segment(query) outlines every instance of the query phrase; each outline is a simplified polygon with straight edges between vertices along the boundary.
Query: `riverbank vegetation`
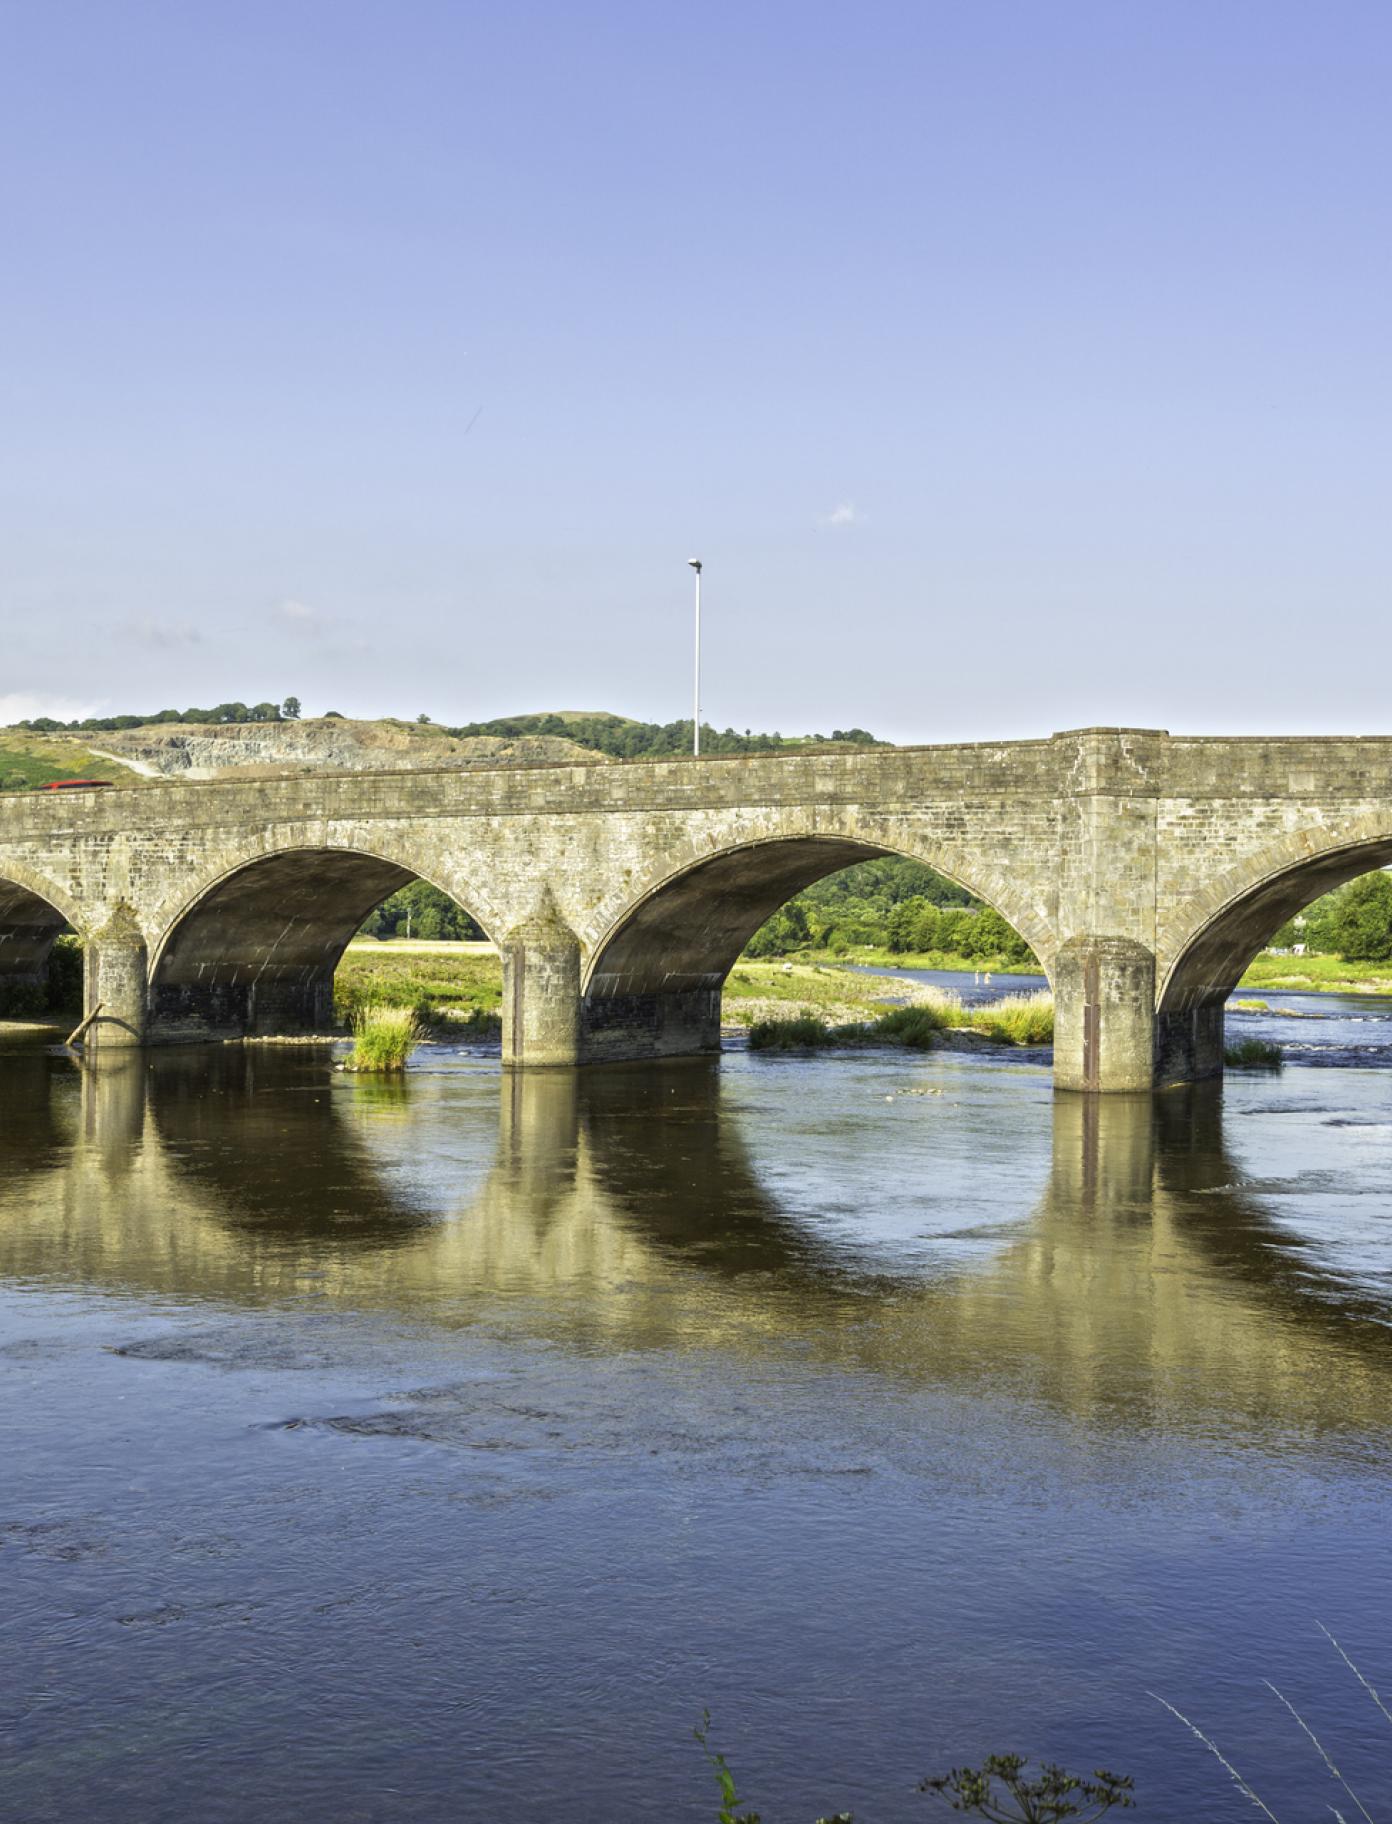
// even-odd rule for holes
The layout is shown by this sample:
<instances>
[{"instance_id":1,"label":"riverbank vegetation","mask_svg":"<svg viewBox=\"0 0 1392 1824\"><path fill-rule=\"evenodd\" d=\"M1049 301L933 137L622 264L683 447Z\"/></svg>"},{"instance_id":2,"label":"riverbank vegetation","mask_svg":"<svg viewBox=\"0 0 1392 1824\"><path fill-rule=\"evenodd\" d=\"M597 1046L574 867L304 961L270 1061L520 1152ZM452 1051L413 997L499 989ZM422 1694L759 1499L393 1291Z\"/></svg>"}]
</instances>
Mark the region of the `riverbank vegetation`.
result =
<instances>
[{"instance_id":1,"label":"riverbank vegetation","mask_svg":"<svg viewBox=\"0 0 1392 1824\"><path fill-rule=\"evenodd\" d=\"M432 941L484 941L486 933L448 894L418 879L390 896L375 909L360 928L360 935L382 939L399 938Z\"/></svg>"},{"instance_id":2,"label":"riverbank vegetation","mask_svg":"<svg viewBox=\"0 0 1392 1824\"><path fill-rule=\"evenodd\" d=\"M780 1051L895 1045L911 1049L930 1049L944 1032L971 1032L1003 1045L1042 1046L1052 1043L1054 1026L1053 1000L1047 992L1011 996L977 1007L964 1007L957 996L927 987L913 1004L889 1009L873 1018L834 1023L816 1011L803 1009L766 1014L749 1024L749 1043L751 1050Z\"/></svg>"},{"instance_id":3,"label":"riverbank vegetation","mask_svg":"<svg viewBox=\"0 0 1392 1824\"><path fill-rule=\"evenodd\" d=\"M943 998L940 991L926 984L858 972L832 965L803 962L758 962L742 958L726 981L722 1002L722 1023L728 1028L749 1027L765 1019L792 1019L809 1016L831 1025L864 1022L896 1007L935 1004Z\"/></svg>"},{"instance_id":4,"label":"riverbank vegetation","mask_svg":"<svg viewBox=\"0 0 1392 1824\"><path fill-rule=\"evenodd\" d=\"M500 1030L502 989L501 960L491 947L447 943L383 944L369 940L355 940L345 953L335 977L334 1006L336 1019L349 1025L368 1007L410 1009L421 1028L460 1030L487 1037Z\"/></svg>"},{"instance_id":5,"label":"riverbank vegetation","mask_svg":"<svg viewBox=\"0 0 1392 1824\"><path fill-rule=\"evenodd\" d=\"M0 1018L31 1020L75 1016L81 1011L83 988L83 951L81 942L74 933L66 932L57 937L50 951L46 979L40 983L6 981L0 976Z\"/></svg>"},{"instance_id":6,"label":"riverbank vegetation","mask_svg":"<svg viewBox=\"0 0 1392 1824\"><path fill-rule=\"evenodd\" d=\"M1366 992L1392 992L1392 875L1380 870L1359 877L1313 902L1274 933L1267 948L1250 964L1239 986Z\"/></svg>"},{"instance_id":7,"label":"riverbank vegetation","mask_svg":"<svg viewBox=\"0 0 1392 1824\"><path fill-rule=\"evenodd\" d=\"M1337 955L1315 954L1293 955L1265 951L1256 958L1244 973L1239 988L1392 994L1392 964L1350 960Z\"/></svg>"},{"instance_id":8,"label":"riverbank vegetation","mask_svg":"<svg viewBox=\"0 0 1392 1824\"><path fill-rule=\"evenodd\" d=\"M352 1051L344 1062L344 1070L362 1073L387 1073L403 1071L410 1056L423 1035L413 1010L407 1007L367 1006L355 1015L353 1022L354 1043Z\"/></svg>"},{"instance_id":9,"label":"riverbank vegetation","mask_svg":"<svg viewBox=\"0 0 1392 1824\"><path fill-rule=\"evenodd\" d=\"M859 1026L895 1011L930 1009L941 1024L992 1033L1008 1042L1044 1044L1052 1037L1052 1005L1049 995L1009 996L981 1007L964 1009L959 998L931 985L821 963L741 959L726 981L722 1005L722 1023L737 1030L765 1021L814 1020L822 1027ZM370 1005L410 1008L424 1029L493 1035L501 1028L502 961L489 945L448 942L357 939L348 947L335 977L335 1015L346 1025Z\"/></svg>"},{"instance_id":10,"label":"riverbank vegetation","mask_svg":"<svg viewBox=\"0 0 1392 1824\"><path fill-rule=\"evenodd\" d=\"M1284 1060L1281 1047L1273 1042L1256 1038L1246 1038L1225 1047L1224 1062L1228 1068L1273 1070L1280 1069Z\"/></svg>"},{"instance_id":11,"label":"riverbank vegetation","mask_svg":"<svg viewBox=\"0 0 1392 1824\"><path fill-rule=\"evenodd\" d=\"M747 957L812 956L870 961L887 960L900 966L1002 971L1038 969L1032 950L997 912L973 899L965 889L924 865L903 858L887 857L858 864L813 884L775 913L754 935L746 949Z\"/></svg>"},{"instance_id":12,"label":"riverbank vegetation","mask_svg":"<svg viewBox=\"0 0 1392 1824\"><path fill-rule=\"evenodd\" d=\"M951 1811L984 1819L990 1824L1094 1824L1115 1806L1127 1810L1135 1806L1133 1778L1098 1768L1090 1779L1071 1774L1057 1764L1042 1761L1034 1772L1027 1757L1009 1754L988 1756L979 1768L955 1767L944 1775L926 1777L918 1782L918 1792L941 1800ZM710 1744L711 1718L707 1710L693 1733L710 1767L719 1792L718 1824L760 1824L761 1813L741 1808L736 1778L725 1756ZM815 1824L855 1824L851 1811L821 1816Z\"/></svg>"}]
</instances>

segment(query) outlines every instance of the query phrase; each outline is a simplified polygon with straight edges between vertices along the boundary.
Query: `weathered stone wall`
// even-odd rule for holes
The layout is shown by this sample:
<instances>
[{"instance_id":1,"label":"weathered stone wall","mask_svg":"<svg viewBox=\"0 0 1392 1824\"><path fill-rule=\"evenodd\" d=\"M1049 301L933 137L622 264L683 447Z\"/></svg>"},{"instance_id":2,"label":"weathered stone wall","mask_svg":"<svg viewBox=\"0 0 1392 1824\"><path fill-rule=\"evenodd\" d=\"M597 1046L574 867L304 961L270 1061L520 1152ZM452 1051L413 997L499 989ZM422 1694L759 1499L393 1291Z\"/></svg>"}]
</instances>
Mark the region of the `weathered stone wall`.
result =
<instances>
[{"instance_id":1,"label":"weathered stone wall","mask_svg":"<svg viewBox=\"0 0 1392 1824\"><path fill-rule=\"evenodd\" d=\"M0 972L29 968L64 919L91 939L108 932L106 973L115 994L144 946L149 985L141 1009L124 1005L120 1025L138 1041L321 1023L336 959L367 908L407 877L420 876L453 895L501 945L506 972L505 1054L519 1064L668 1054L712 1047L720 984L740 946L766 914L809 881L866 855L897 852L931 864L997 908L1035 948L1059 991L1058 1081L1065 1086L1132 1089L1147 1067L1162 1080L1209 1073L1221 1064L1221 1005L1243 966L1279 921L1327 887L1392 857L1392 739L1176 739L1158 731L1093 728L1029 742L433 772L300 776L85 794L0 797Z\"/></svg>"}]
</instances>

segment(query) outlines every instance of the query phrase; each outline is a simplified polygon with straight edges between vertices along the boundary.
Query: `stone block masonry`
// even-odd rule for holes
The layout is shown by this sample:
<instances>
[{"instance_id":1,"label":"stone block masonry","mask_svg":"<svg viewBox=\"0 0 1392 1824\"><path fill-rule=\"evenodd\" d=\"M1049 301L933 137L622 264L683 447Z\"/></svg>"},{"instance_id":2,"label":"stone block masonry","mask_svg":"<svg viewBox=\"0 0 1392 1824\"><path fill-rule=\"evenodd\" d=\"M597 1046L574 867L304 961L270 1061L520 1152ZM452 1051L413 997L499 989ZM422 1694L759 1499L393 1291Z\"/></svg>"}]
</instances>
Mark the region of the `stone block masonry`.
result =
<instances>
[{"instance_id":1,"label":"stone block masonry","mask_svg":"<svg viewBox=\"0 0 1392 1824\"><path fill-rule=\"evenodd\" d=\"M516 1069L696 1054L718 1048L720 987L748 938L779 905L817 878L878 854L925 861L996 908L1035 949L1056 990L1056 1086L1081 1092L1132 1091L1217 1073L1222 1063L1222 1006L1248 961L1282 920L1338 882L1392 860L1392 738L1174 738L1162 731L1094 728L1028 741L597 764L222 779L139 791L0 796L0 985L36 980L54 936L67 924L88 940L87 1007L101 1006L94 1051L324 1026L338 957L369 909L409 879L423 878L456 898L498 942L504 963L504 1062Z\"/></svg>"}]
</instances>

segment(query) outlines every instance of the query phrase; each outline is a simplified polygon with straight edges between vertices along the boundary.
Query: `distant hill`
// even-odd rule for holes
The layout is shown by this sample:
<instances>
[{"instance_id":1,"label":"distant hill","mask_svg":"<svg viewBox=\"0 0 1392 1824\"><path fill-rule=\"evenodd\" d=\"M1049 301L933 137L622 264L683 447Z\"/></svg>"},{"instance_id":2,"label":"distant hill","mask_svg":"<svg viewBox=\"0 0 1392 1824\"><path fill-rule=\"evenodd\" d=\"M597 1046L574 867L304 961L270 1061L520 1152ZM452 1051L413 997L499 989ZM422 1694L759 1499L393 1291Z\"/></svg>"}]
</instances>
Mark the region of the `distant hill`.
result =
<instances>
[{"instance_id":1,"label":"distant hill","mask_svg":"<svg viewBox=\"0 0 1392 1824\"><path fill-rule=\"evenodd\" d=\"M387 771L445 767L488 767L581 760L593 765L596 754L565 738L487 736L459 738L433 726L392 721L359 721L336 717L262 723L165 725L122 730L90 737L94 754L113 759L143 776L200 780L235 771L247 778L314 769L338 771Z\"/></svg>"},{"instance_id":2,"label":"distant hill","mask_svg":"<svg viewBox=\"0 0 1392 1824\"><path fill-rule=\"evenodd\" d=\"M461 737L490 736L562 737L616 758L682 756L690 753L692 745L692 722L688 720L665 724L647 723L605 712L541 712L466 724L448 732ZM829 737L818 733L796 736L716 729L703 723L701 733L702 753L736 753L769 752L807 745L884 745L864 729L835 730Z\"/></svg>"},{"instance_id":3,"label":"distant hill","mask_svg":"<svg viewBox=\"0 0 1392 1824\"><path fill-rule=\"evenodd\" d=\"M535 712L454 727L389 718L357 721L334 714L304 719L266 702L251 708L236 702L211 710L97 717L66 725L42 718L0 732L0 792L30 790L62 777L100 777L124 787L162 779L200 780L233 771L248 777L304 770L401 770L446 766L466 768L649 757L683 758L691 752L692 722L648 723L602 711ZM760 753L814 745L885 745L860 728L798 737L702 727L702 753Z\"/></svg>"},{"instance_id":4,"label":"distant hill","mask_svg":"<svg viewBox=\"0 0 1392 1824\"><path fill-rule=\"evenodd\" d=\"M32 790L62 779L98 777L117 785L132 786L143 783L137 772L98 756L84 738L35 732L22 728L0 729L0 793Z\"/></svg>"}]
</instances>

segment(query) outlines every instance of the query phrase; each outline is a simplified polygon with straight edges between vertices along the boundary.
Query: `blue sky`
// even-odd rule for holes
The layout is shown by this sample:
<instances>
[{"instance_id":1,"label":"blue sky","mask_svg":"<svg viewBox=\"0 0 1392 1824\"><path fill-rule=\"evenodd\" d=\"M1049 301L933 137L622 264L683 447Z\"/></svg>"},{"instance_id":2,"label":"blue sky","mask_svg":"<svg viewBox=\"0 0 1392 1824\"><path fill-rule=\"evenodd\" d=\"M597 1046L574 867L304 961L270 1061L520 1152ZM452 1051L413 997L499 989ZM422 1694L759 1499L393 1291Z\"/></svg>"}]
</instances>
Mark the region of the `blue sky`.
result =
<instances>
[{"instance_id":1,"label":"blue sky","mask_svg":"<svg viewBox=\"0 0 1392 1824\"><path fill-rule=\"evenodd\" d=\"M1026 735L1100 721L1217 731L1388 731L1392 445L1392 8L1369 4L1207 4L501 5L0 0L0 707L150 708L299 693L307 707L467 719L533 708L607 708L666 721L689 707L689 554L706 560L708 719L788 732L856 723L903 741Z\"/></svg>"}]
</instances>

